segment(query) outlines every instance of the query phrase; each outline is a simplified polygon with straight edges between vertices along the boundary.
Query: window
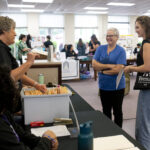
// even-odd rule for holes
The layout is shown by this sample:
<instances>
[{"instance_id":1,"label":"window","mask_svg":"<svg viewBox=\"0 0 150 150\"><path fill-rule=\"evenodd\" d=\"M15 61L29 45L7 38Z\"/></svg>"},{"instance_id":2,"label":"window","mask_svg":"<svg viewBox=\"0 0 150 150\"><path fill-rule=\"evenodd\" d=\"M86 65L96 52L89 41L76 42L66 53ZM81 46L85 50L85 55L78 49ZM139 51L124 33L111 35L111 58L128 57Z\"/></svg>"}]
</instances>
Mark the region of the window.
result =
<instances>
[{"instance_id":1,"label":"window","mask_svg":"<svg viewBox=\"0 0 150 150\"><path fill-rule=\"evenodd\" d=\"M42 14L44 15L40 15L39 23L40 27L44 27L59 28L64 28L64 16L62 15L56 15Z\"/></svg>"},{"instance_id":2,"label":"window","mask_svg":"<svg viewBox=\"0 0 150 150\"><path fill-rule=\"evenodd\" d=\"M44 15L40 15L39 23L40 27L40 35L44 37L47 37L45 36L50 35L52 39L52 41L57 51L60 48L58 47L64 43L64 16L62 15L56 15L42 14Z\"/></svg>"},{"instance_id":3,"label":"window","mask_svg":"<svg viewBox=\"0 0 150 150\"><path fill-rule=\"evenodd\" d=\"M129 35L130 33L129 19L128 16L108 16L108 28L113 27L117 28L119 30L119 34L122 35Z\"/></svg>"},{"instance_id":4,"label":"window","mask_svg":"<svg viewBox=\"0 0 150 150\"><path fill-rule=\"evenodd\" d=\"M91 29L93 28L89 29L75 29L75 42L77 43L79 39L79 38L83 38L81 39L85 42L89 42L91 38L91 37L94 33L96 36L97 32L97 29Z\"/></svg>"},{"instance_id":5,"label":"window","mask_svg":"<svg viewBox=\"0 0 150 150\"><path fill-rule=\"evenodd\" d=\"M92 35L95 34L97 35L98 31L98 21L97 16L93 15L75 15L75 42L77 43L79 39L79 38L83 38L81 39L85 42L89 42Z\"/></svg>"},{"instance_id":6,"label":"window","mask_svg":"<svg viewBox=\"0 0 150 150\"><path fill-rule=\"evenodd\" d=\"M97 16L89 15L76 15L75 18L75 27L89 27L94 28L92 27L97 27Z\"/></svg>"},{"instance_id":7,"label":"window","mask_svg":"<svg viewBox=\"0 0 150 150\"><path fill-rule=\"evenodd\" d=\"M4 13L0 15L4 16L8 16L8 17L13 19L16 23L16 27L27 27L27 18L26 14L12 14L8 13Z\"/></svg>"}]
</instances>

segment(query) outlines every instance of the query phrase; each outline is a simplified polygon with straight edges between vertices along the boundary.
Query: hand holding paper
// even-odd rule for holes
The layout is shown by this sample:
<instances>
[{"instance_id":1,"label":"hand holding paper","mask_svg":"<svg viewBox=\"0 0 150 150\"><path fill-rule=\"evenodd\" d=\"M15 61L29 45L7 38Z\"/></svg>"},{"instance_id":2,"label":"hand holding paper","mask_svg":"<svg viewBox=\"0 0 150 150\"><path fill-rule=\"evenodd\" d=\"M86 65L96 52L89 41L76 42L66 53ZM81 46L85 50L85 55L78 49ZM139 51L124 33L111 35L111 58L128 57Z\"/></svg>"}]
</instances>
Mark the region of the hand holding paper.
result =
<instances>
[{"instance_id":1,"label":"hand holding paper","mask_svg":"<svg viewBox=\"0 0 150 150\"><path fill-rule=\"evenodd\" d=\"M124 72L124 68L123 68L119 71L116 81L116 90L117 90L121 79Z\"/></svg>"}]
</instances>

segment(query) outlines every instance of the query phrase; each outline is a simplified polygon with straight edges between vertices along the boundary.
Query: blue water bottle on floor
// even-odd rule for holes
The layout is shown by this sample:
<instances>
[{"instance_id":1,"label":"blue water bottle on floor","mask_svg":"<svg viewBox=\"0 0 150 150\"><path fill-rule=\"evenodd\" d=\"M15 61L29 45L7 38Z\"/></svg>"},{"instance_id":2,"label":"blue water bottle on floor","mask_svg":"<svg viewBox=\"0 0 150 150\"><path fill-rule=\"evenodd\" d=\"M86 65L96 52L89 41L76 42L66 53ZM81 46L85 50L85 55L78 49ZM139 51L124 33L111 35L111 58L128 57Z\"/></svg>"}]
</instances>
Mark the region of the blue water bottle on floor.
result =
<instances>
[{"instance_id":1,"label":"blue water bottle on floor","mask_svg":"<svg viewBox=\"0 0 150 150\"><path fill-rule=\"evenodd\" d=\"M91 126L92 126L92 121L88 121L88 122L81 124L80 125L80 132L78 138L78 150L93 150L93 134Z\"/></svg>"}]
</instances>

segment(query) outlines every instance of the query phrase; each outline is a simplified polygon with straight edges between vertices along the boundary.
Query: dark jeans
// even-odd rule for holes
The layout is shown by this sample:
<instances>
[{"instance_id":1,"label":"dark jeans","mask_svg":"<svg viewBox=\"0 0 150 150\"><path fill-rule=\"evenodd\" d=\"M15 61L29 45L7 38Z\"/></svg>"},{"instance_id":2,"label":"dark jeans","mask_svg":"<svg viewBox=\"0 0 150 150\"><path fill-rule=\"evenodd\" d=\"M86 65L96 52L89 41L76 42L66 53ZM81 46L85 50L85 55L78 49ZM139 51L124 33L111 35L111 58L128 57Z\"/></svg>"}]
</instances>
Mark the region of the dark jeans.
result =
<instances>
[{"instance_id":1,"label":"dark jeans","mask_svg":"<svg viewBox=\"0 0 150 150\"><path fill-rule=\"evenodd\" d=\"M124 95L124 89L113 91L109 91L101 90L100 88L100 96L102 104L103 109L103 113L108 117L111 119L112 119L112 115L111 110L113 109L114 118L114 122L119 126L122 127L123 119L122 106Z\"/></svg>"}]
</instances>

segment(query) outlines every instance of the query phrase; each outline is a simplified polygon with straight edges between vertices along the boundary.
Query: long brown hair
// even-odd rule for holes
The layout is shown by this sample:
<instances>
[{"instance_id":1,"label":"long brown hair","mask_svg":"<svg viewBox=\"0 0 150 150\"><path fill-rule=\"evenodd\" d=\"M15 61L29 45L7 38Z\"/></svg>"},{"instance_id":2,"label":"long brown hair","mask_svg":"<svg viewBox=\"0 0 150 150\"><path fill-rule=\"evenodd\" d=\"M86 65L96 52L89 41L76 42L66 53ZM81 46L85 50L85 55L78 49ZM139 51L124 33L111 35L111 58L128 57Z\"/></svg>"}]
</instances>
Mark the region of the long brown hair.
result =
<instances>
[{"instance_id":1,"label":"long brown hair","mask_svg":"<svg viewBox=\"0 0 150 150\"><path fill-rule=\"evenodd\" d=\"M150 17L146 16L140 16L136 19L136 23L137 22L141 25L144 30L146 35L146 39L150 39Z\"/></svg>"},{"instance_id":2,"label":"long brown hair","mask_svg":"<svg viewBox=\"0 0 150 150\"><path fill-rule=\"evenodd\" d=\"M82 47L83 46L83 42L81 38L80 38L78 42L78 45Z\"/></svg>"}]
</instances>

